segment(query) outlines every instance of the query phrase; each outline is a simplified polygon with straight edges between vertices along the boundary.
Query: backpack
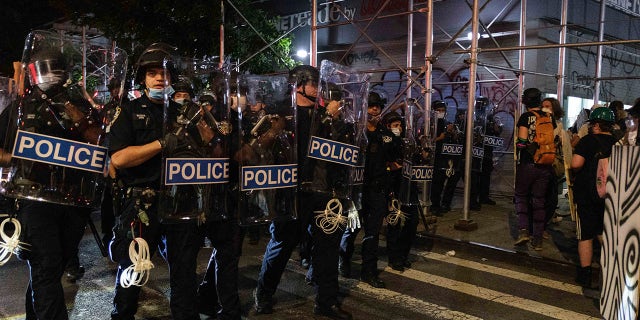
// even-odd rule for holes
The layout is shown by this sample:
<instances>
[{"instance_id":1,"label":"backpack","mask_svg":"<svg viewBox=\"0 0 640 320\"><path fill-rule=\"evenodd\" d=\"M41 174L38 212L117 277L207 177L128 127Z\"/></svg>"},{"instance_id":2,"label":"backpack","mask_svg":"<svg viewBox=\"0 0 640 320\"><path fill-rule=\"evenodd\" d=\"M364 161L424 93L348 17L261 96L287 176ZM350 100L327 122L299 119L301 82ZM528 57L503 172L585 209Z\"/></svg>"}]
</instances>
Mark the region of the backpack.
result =
<instances>
[{"instance_id":1,"label":"backpack","mask_svg":"<svg viewBox=\"0 0 640 320\"><path fill-rule=\"evenodd\" d=\"M545 165L552 165L556 158L556 150L555 137L552 117L546 112L539 113L534 111L533 113L536 115L535 129L536 131L534 141L539 145L533 156L534 163Z\"/></svg>"}]
</instances>

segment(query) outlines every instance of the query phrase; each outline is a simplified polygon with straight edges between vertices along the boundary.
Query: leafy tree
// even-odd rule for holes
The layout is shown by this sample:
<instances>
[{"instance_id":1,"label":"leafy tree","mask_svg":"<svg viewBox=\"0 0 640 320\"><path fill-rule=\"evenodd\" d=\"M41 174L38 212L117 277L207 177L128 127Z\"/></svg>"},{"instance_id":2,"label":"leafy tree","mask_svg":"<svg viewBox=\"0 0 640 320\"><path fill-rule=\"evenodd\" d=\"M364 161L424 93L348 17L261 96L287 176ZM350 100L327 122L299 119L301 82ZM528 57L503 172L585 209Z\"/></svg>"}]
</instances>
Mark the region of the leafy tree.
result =
<instances>
[{"instance_id":1,"label":"leafy tree","mask_svg":"<svg viewBox=\"0 0 640 320\"><path fill-rule=\"evenodd\" d=\"M134 58L151 43L164 42L177 46L181 55L197 58L218 56L220 51L219 31L222 20L220 0L192 0L188 1L166 0L112 0L106 1L84 0L49 0L54 7L63 12L76 24L89 26L102 31L106 37L115 40L120 48L124 48ZM224 42L225 55L242 62L261 49L266 45L226 0L224 4L225 11L224 22L225 37ZM266 49L241 66L243 71L249 71L253 73L265 73L292 67L294 62L290 55L291 38L282 38L272 46L274 50ZM267 13L252 6L249 0L232 0L233 5L239 9L253 27L257 29L266 41L271 42L280 36L275 27L275 17L270 17Z\"/></svg>"}]
</instances>

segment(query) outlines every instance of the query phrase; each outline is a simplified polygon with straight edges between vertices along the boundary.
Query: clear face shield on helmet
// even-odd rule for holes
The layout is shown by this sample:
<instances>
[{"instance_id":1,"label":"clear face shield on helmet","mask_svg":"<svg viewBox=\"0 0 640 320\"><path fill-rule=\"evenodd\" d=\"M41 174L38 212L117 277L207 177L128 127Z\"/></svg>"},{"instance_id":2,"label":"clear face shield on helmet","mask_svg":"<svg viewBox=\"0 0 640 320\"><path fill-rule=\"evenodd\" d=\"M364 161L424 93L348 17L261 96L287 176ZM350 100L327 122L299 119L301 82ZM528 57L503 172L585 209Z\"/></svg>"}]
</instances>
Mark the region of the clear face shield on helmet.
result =
<instances>
[{"instance_id":1,"label":"clear face shield on helmet","mask_svg":"<svg viewBox=\"0 0 640 320\"><path fill-rule=\"evenodd\" d=\"M240 77L241 88L245 89L247 105L239 115L237 125L240 129L235 134L240 146L232 158L239 163L240 181L238 208L238 214L240 225L251 225L268 223L272 221L296 220L297 214L295 202L297 197L298 176L296 108L291 102L291 95L288 79L283 76L244 75Z\"/></svg>"},{"instance_id":2,"label":"clear face shield on helmet","mask_svg":"<svg viewBox=\"0 0 640 320\"><path fill-rule=\"evenodd\" d=\"M22 64L25 75L25 93L17 109L17 127L6 140L5 150L11 150L13 159L7 174L2 174L2 193L7 196L68 205L87 207L95 205L100 199L97 191L102 184L106 169L107 149L103 147L106 125L103 113L105 101L101 98L112 81L123 83L126 74L127 54L118 48L100 48L93 46L86 48L66 37L50 31L33 31L26 38ZM34 146L41 146L37 153ZM13 145L22 146L12 150ZM48 146L46 151L42 146Z\"/></svg>"}]
</instances>

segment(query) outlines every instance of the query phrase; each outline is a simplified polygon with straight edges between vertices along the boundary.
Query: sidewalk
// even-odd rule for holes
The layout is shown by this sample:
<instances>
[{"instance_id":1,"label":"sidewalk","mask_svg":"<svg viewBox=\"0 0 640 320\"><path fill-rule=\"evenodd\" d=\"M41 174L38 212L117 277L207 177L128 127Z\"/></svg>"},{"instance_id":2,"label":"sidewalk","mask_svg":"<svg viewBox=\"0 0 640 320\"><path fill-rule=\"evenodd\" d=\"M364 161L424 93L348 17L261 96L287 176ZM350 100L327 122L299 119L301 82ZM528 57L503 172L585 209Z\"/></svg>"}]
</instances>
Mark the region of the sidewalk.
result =
<instances>
[{"instance_id":1,"label":"sidewalk","mask_svg":"<svg viewBox=\"0 0 640 320\"><path fill-rule=\"evenodd\" d=\"M438 218L433 233L426 233L421 222L420 228L422 234L438 238L444 238L492 248L508 252L529 254L530 256L567 264L573 264L577 259L577 241L575 237L575 222L571 221L568 201L563 195L559 195L559 207L557 211L563 218L561 222L549 224L547 228L550 239L543 239L543 250L535 251L529 247L525 246L516 247L513 245L518 233L517 222L517 217L511 197L499 196L491 196L496 201L496 205L482 205L481 211L469 211L469 219L478 224L477 230L471 231L463 231L455 229L454 226L458 220L463 219L462 201L463 197L461 190L458 190L455 195L451 211Z\"/></svg>"}]
</instances>

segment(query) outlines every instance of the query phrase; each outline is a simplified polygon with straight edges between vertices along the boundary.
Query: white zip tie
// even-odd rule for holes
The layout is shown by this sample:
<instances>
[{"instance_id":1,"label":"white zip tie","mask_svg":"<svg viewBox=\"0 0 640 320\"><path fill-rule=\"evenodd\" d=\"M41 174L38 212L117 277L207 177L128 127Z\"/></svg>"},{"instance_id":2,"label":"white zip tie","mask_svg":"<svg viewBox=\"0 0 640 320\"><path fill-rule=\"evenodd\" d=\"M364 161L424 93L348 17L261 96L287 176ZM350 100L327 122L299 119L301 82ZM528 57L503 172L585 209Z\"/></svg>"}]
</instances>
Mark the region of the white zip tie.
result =
<instances>
[{"instance_id":1,"label":"white zip tie","mask_svg":"<svg viewBox=\"0 0 640 320\"><path fill-rule=\"evenodd\" d=\"M17 219L13 218L9 218L4 220L0 225L0 266L4 265L11 257L18 248L23 250L27 250L25 246L27 246L30 244L18 241L21 233L21 224ZM8 222L14 225L14 230L13 234L9 237L5 232L5 226Z\"/></svg>"},{"instance_id":2,"label":"white zip tie","mask_svg":"<svg viewBox=\"0 0 640 320\"><path fill-rule=\"evenodd\" d=\"M406 219L408 218L407 214L401 211L401 207L400 202L396 199L395 198L391 200L391 206L389 215L386 216L386 220L389 225L393 225L394 226L398 224L398 222L400 222L400 226L404 226Z\"/></svg>"},{"instance_id":3,"label":"white zip tie","mask_svg":"<svg viewBox=\"0 0 640 320\"><path fill-rule=\"evenodd\" d=\"M150 259L150 253L148 243L142 238L138 237L131 241L129 248L129 256L133 264L125 269L120 276L120 285L125 288L127 288L133 285L138 286L142 286L147 283L149 276L149 270L155 267L154 266ZM136 243L138 247L136 251Z\"/></svg>"},{"instance_id":4,"label":"white zip tie","mask_svg":"<svg viewBox=\"0 0 640 320\"><path fill-rule=\"evenodd\" d=\"M346 225L347 219L342 216L342 204L336 197L328 201L324 211L314 211L314 213L319 213L315 218L317 226L326 234L331 234L338 230L341 225Z\"/></svg>"}]
</instances>

